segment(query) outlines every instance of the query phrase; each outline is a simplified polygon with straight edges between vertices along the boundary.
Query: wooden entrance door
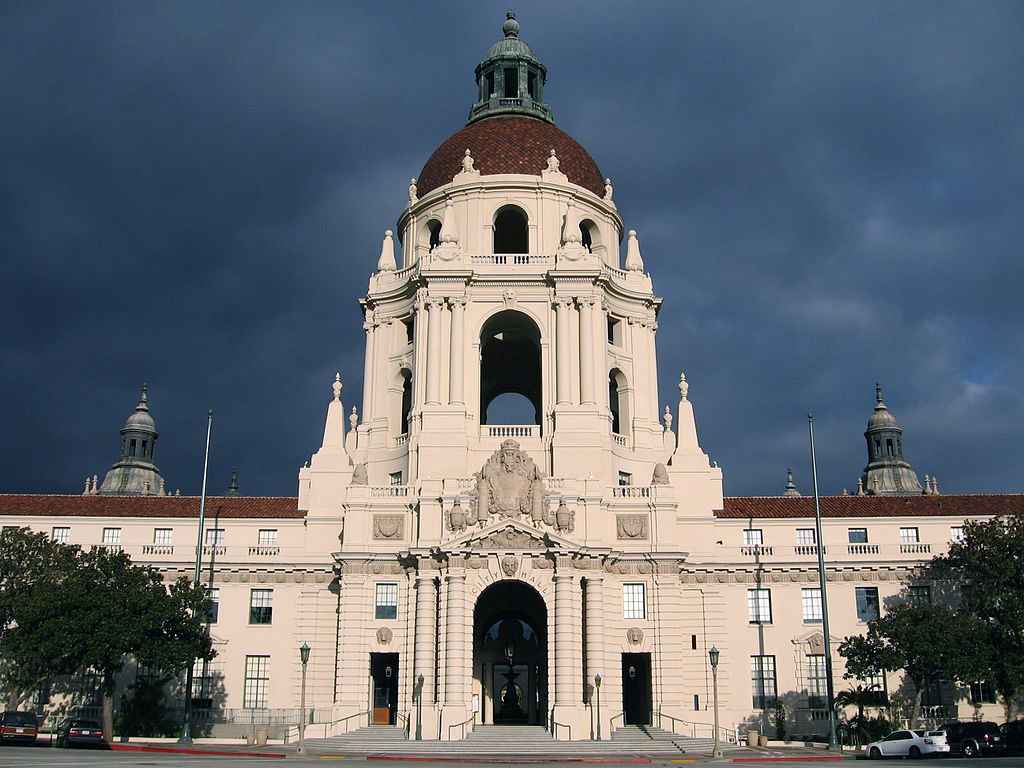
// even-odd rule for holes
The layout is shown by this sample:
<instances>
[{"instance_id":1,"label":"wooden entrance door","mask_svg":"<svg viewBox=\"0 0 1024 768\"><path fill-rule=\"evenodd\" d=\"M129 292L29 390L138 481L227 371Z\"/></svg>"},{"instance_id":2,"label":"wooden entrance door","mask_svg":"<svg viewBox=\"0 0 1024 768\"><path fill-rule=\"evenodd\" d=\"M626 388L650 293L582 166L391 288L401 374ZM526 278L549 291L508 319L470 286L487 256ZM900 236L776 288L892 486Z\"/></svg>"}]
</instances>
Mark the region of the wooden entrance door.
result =
<instances>
[{"instance_id":1,"label":"wooden entrance door","mask_svg":"<svg viewBox=\"0 0 1024 768\"><path fill-rule=\"evenodd\" d=\"M394 725L396 721L398 693L398 653L371 653L370 667L371 681L371 725Z\"/></svg>"}]
</instances>

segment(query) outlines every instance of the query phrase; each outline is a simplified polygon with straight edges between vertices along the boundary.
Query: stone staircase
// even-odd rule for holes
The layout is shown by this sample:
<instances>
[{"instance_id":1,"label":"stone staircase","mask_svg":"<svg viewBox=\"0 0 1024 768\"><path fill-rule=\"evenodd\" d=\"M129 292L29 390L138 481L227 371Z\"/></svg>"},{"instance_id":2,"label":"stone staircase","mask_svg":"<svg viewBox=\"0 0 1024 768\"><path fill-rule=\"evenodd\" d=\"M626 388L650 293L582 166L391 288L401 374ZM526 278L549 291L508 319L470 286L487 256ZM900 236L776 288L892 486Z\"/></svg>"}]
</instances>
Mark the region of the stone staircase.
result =
<instances>
[{"instance_id":1,"label":"stone staircase","mask_svg":"<svg viewBox=\"0 0 1024 768\"><path fill-rule=\"evenodd\" d=\"M616 729L608 741L554 741L543 726L535 725L479 725L461 741L407 740L403 729L392 726L373 726L361 728L346 734L323 739L306 739L308 752L318 754L473 755L506 757L643 755L676 756L681 754L708 755L712 750L712 739L686 737L648 726L627 726Z\"/></svg>"}]
</instances>

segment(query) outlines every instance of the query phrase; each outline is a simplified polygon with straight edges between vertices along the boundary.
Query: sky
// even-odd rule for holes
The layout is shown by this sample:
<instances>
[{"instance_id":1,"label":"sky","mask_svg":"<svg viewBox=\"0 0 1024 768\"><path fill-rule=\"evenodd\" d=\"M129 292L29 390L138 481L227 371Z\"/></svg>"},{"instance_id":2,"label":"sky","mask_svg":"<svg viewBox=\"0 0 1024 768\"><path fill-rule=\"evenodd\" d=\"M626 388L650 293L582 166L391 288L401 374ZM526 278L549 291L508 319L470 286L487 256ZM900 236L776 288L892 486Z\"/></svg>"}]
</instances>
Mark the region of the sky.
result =
<instances>
[{"instance_id":1,"label":"sky","mask_svg":"<svg viewBox=\"0 0 1024 768\"><path fill-rule=\"evenodd\" d=\"M559 127L584 144L613 184L625 225L638 231L645 263L665 301L659 320L659 398L675 407L679 370L686 370L703 448L723 467L726 495L781 494L789 466L801 491L810 492L806 413L814 411L821 492L854 489L866 456L863 434L878 380L905 432L905 452L919 474L935 474L943 492L1022 491L1021 446L1024 441L1024 267L1020 266L1024 224L1023 3L994 1L622 2L517 2L522 35L549 69L545 95ZM9 0L0 7L0 297L0 492L78 492L86 475L103 474L118 457L119 429L146 380L160 435L155 458L171 489L199 492L207 408L215 411L209 490L221 493L235 467L246 495L295 495L298 469L319 445L334 371L343 372L346 406L359 405L364 341L357 299L406 200L407 186L437 145L462 126L474 97L473 68L500 33L506 2L397 3L203 1L57 2Z\"/></svg>"}]
</instances>

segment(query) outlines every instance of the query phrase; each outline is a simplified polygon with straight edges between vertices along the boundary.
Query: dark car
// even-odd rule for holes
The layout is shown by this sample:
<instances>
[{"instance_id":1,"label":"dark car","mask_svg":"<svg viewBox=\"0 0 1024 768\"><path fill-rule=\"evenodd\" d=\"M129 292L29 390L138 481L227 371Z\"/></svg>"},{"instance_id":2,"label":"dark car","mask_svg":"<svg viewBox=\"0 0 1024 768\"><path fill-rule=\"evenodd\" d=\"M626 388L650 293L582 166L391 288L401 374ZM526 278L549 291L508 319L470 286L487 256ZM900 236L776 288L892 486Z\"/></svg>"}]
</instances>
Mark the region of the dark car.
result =
<instances>
[{"instance_id":1,"label":"dark car","mask_svg":"<svg viewBox=\"0 0 1024 768\"><path fill-rule=\"evenodd\" d=\"M35 743L38 733L38 720L34 712L16 711L6 711L0 719L0 741L4 742Z\"/></svg>"},{"instance_id":2,"label":"dark car","mask_svg":"<svg viewBox=\"0 0 1024 768\"><path fill-rule=\"evenodd\" d=\"M106 746L103 739L102 726L96 721L81 719L70 719L64 721L58 729L56 737L57 746L70 747L84 746L99 747Z\"/></svg>"},{"instance_id":3,"label":"dark car","mask_svg":"<svg viewBox=\"0 0 1024 768\"><path fill-rule=\"evenodd\" d=\"M1017 755L1024 754L1024 720L1018 720L1006 723L1000 727L1001 734L1003 738L1005 749L1008 753Z\"/></svg>"},{"instance_id":4,"label":"dark car","mask_svg":"<svg viewBox=\"0 0 1024 768\"><path fill-rule=\"evenodd\" d=\"M941 729L945 731L951 754L961 754L967 757L975 757L987 754L1001 754L1005 752L1005 744L999 727L993 722L986 721L964 722L955 721L945 724Z\"/></svg>"}]
</instances>

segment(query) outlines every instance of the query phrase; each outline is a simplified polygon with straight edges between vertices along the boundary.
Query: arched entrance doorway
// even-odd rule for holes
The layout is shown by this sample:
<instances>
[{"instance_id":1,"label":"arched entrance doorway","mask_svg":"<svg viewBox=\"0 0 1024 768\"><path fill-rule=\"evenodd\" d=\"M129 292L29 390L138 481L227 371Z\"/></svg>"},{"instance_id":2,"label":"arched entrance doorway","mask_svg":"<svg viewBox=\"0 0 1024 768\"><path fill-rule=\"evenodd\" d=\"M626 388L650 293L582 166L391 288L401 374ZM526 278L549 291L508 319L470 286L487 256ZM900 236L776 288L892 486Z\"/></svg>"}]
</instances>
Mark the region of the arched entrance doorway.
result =
<instances>
[{"instance_id":1,"label":"arched entrance doorway","mask_svg":"<svg viewBox=\"0 0 1024 768\"><path fill-rule=\"evenodd\" d=\"M485 321L480 334L480 410L481 424L541 424L542 400L541 338L539 329L531 318L519 311L505 309ZM514 401L497 403L498 408L491 409L492 402L505 395L516 395L523 401L517 406ZM509 416L517 420L510 421Z\"/></svg>"},{"instance_id":2,"label":"arched entrance doorway","mask_svg":"<svg viewBox=\"0 0 1024 768\"><path fill-rule=\"evenodd\" d=\"M480 594L474 608L474 694L480 695L480 721L489 724L545 724L547 707L547 611L543 598L533 587L521 581L505 580L491 585Z\"/></svg>"}]
</instances>

